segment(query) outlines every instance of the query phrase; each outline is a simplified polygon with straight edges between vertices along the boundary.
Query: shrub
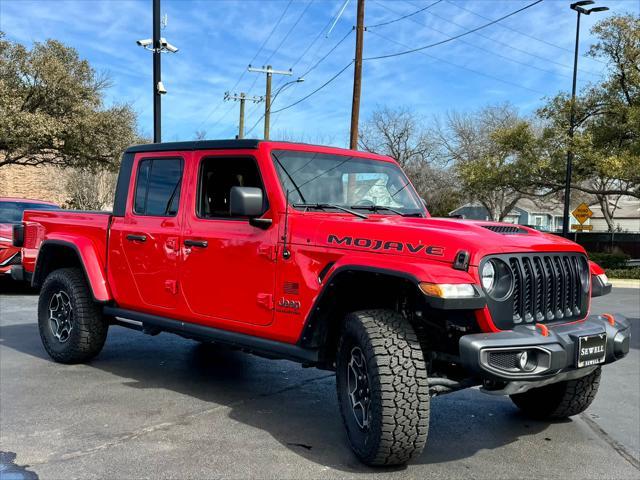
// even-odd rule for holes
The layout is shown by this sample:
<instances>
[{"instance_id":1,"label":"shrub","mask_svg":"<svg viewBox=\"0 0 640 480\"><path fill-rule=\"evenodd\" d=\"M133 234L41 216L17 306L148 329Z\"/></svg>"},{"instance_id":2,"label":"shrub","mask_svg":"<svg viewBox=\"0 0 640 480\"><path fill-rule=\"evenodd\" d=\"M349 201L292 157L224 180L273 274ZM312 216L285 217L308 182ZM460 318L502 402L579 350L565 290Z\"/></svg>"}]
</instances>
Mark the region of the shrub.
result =
<instances>
[{"instance_id":1,"label":"shrub","mask_svg":"<svg viewBox=\"0 0 640 480\"><path fill-rule=\"evenodd\" d=\"M623 269L630 258L631 257L627 255L622 253L609 253L595 252L591 252L587 254L591 260L599 265L605 269Z\"/></svg>"},{"instance_id":2,"label":"shrub","mask_svg":"<svg viewBox=\"0 0 640 480\"><path fill-rule=\"evenodd\" d=\"M606 270L606 273L609 278L626 279L640 279L640 267L633 267L635 268L610 269Z\"/></svg>"}]
</instances>

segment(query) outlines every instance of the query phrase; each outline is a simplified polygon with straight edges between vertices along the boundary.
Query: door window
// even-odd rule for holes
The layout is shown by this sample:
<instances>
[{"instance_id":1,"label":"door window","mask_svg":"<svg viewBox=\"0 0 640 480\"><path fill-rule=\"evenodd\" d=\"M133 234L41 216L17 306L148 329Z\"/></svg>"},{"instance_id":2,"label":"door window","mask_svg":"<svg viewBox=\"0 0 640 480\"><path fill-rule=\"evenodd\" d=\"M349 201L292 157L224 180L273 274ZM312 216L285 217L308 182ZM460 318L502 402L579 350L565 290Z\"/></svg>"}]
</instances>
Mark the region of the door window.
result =
<instances>
[{"instance_id":1,"label":"door window","mask_svg":"<svg viewBox=\"0 0 640 480\"><path fill-rule=\"evenodd\" d=\"M260 188L263 192L264 203L263 210L265 212L267 208L263 185L255 159L248 157L211 157L203 159L201 165L199 183L199 193L197 213L200 218L231 218L230 207L230 191L235 186Z\"/></svg>"},{"instance_id":2,"label":"door window","mask_svg":"<svg viewBox=\"0 0 640 480\"><path fill-rule=\"evenodd\" d=\"M144 159L139 162L134 200L134 212L139 215L172 217L176 215L178 210L183 169L183 160L178 158Z\"/></svg>"}]
</instances>

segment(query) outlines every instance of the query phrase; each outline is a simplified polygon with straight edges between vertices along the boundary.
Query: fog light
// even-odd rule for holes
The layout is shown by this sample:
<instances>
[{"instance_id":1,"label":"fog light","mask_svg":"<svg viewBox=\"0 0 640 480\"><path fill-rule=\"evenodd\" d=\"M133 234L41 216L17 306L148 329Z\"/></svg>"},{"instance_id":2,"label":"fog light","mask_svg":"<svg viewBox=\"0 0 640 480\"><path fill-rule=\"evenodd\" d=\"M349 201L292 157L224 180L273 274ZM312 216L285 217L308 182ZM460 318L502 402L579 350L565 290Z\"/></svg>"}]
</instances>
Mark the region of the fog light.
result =
<instances>
[{"instance_id":1,"label":"fog light","mask_svg":"<svg viewBox=\"0 0 640 480\"><path fill-rule=\"evenodd\" d=\"M518 366L522 371L526 372L530 372L534 370L537 366L537 360L535 354L529 354L529 352L525 350L518 354L517 357Z\"/></svg>"}]
</instances>

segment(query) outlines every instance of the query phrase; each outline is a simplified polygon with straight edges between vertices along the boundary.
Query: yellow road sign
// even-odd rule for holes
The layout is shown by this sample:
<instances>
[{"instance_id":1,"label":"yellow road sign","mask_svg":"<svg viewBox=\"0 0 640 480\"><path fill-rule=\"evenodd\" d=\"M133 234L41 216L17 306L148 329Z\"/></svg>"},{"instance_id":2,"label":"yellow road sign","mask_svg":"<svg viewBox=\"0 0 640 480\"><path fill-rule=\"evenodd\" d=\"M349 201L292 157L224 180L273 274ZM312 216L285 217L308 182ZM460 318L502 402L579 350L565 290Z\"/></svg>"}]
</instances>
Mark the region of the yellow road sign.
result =
<instances>
[{"instance_id":1,"label":"yellow road sign","mask_svg":"<svg viewBox=\"0 0 640 480\"><path fill-rule=\"evenodd\" d=\"M570 226L572 230L581 231L592 231L593 229L593 225L578 225L574 224Z\"/></svg>"},{"instance_id":2,"label":"yellow road sign","mask_svg":"<svg viewBox=\"0 0 640 480\"><path fill-rule=\"evenodd\" d=\"M590 218L592 217L593 213L589 207L586 203L582 203L571 213L577 221L582 224Z\"/></svg>"}]
</instances>

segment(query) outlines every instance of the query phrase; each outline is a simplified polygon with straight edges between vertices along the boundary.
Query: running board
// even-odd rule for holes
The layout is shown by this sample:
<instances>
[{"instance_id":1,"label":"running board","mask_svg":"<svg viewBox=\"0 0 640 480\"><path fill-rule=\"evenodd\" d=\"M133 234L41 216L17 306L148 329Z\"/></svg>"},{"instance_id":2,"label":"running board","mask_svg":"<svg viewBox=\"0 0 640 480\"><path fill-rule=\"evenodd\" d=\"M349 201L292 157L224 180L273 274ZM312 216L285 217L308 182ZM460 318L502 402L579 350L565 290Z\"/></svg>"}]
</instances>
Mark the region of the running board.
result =
<instances>
[{"instance_id":1,"label":"running board","mask_svg":"<svg viewBox=\"0 0 640 480\"><path fill-rule=\"evenodd\" d=\"M319 361L318 352L314 350L306 349L299 346L215 328L154 315L109 306L105 306L102 311L105 315L115 317L110 323L137 330L143 330L149 327L154 327L160 330L197 340L218 342L243 349L255 354L272 358L285 359L305 364L314 364Z\"/></svg>"}]
</instances>

